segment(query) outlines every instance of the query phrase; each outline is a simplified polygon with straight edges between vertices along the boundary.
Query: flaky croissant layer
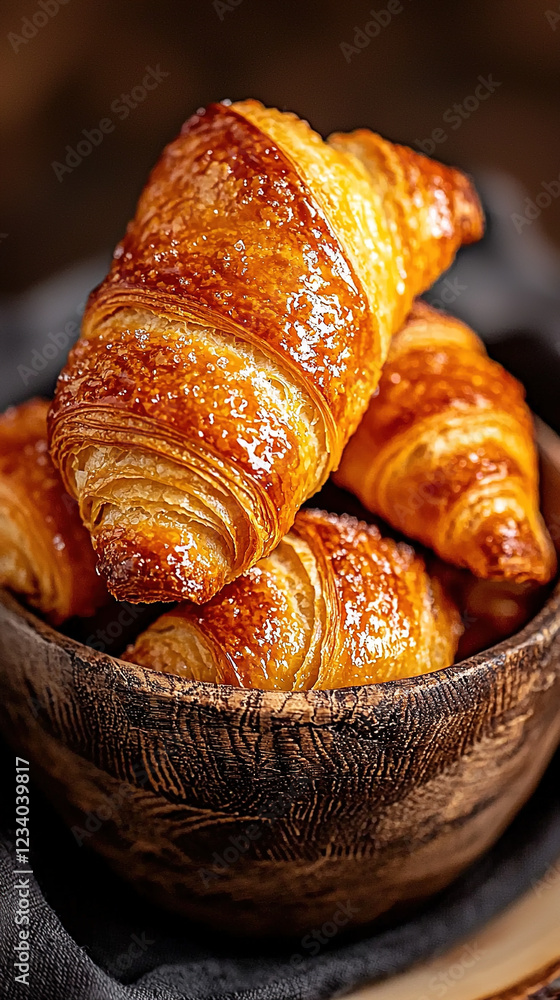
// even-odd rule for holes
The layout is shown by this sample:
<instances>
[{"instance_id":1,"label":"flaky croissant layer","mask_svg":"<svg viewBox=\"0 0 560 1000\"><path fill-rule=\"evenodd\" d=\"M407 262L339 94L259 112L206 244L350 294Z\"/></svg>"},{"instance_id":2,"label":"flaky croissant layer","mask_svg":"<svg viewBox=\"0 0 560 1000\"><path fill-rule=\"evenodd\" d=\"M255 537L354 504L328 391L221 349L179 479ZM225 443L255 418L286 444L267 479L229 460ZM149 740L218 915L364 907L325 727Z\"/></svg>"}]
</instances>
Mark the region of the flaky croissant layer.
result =
<instances>
[{"instance_id":1,"label":"flaky croissant layer","mask_svg":"<svg viewBox=\"0 0 560 1000\"><path fill-rule=\"evenodd\" d=\"M89 298L81 338L60 378L50 421L52 454L90 532L110 589L117 598L135 601L190 599L201 603L273 549L289 529L300 505L322 485L357 425L378 380L392 335L403 321L415 295L427 288L450 262L459 245L482 235L482 213L472 186L462 174L365 131L334 136L327 143L296 117L246 101L213 105L192 117L155 167L105 281Z\"/></svg>"},{"instance_id":2,"label":"flaky croissant layer","mask_svg":"<svg viewBox=\"0 0 560 1000\"><path fill-rule=\"evenodd\" d=\"M47 446L47 422L48 402L34 399L18 407L13 407L0 416L0 585L24 597L56 625L74 615L89 616L108 599L106 587L95 571L95 558L88 533L81 523L76 502L66 494L58 472L52 465Z\"/></svg>"},{"instance_id":3,"label":"flaky croissant layer","mask_svg":"<svg viewBox=\"0 0 560 1000\"><path fill-rule=\"evenodd\" d=\"M377 393L345 451L335 481L356 494L364 505L412 538L418 539L450 563L467 567L479 578L548 582L557 568L554 548L539 511L537 460L532 420L521 385L498 364L489 359L480 339L465 324L418 301L401 331L394 337Z\"/></svg>"},{"instance_id":4,"label":"flaky croissant layer","mask_svg":"<svg viewBox=\"0 0 560 1000\"><path fill-rule=\"evenodd\" d=\"M273 690L325 689L384 681L439 669L452 663L462 629L457 609L443 591L438 581L429 578L423 560L407 545L382 536L377 528L347 516L303 509L297 516L293 528L274 551L202 607L189 603L173 608L148 628L124 654L127 660L189 679Z\"/></svg>"}]
</instances>

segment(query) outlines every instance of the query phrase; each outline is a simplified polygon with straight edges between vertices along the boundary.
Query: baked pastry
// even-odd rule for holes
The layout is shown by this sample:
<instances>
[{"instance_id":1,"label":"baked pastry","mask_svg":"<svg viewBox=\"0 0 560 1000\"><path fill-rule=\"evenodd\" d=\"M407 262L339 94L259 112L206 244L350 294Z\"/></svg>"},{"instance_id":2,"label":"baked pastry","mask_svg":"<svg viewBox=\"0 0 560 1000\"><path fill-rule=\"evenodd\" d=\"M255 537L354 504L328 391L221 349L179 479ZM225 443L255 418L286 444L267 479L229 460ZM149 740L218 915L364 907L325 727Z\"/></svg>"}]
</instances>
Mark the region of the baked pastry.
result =
<instances>
[{"instance_id":1,"label":"baked pastry","mask_svg":"<svg viewBox=\"0 0 560 1000\"><path fill-rule=\"evenodd\" d=\"M540 610L543 604L542 586L534 581L519 583L503 580L480 579L465 570L439 560L430 560L430 574L437 577L445 592L461 610L461 618L464 627L455 658L459 662L494 646L503 640L519 632Z\"/></svg>"},{"instance_id":2,"label":"baked pastry","mask_svg":"<svg viewBox=\"0 0 560 1000\"><path fill-rule=\"evenodd\" d=\"M128 601L189 600L203 602L277 546L302 503L320 487L337 463L375 388L393 334L404 320L415 294L428 287L451 260L459 245L482 235L482 212L469 180L459 172L365 131L324 141L297 117L247 101L212 105L193 116L164 153L152 173L108 275L88 301L81 338L60 378L50 421L52 455L69 492L77 498L111 593Z\"/></svg>"},{"instance_id":3,"label":"baked pastry","mask_svg":"<svg viewBox=\"0 0 560 1000\"><path fill-rule=\"evenodd\" d=\"M356 494L363 504L407 535L424 543L450 563L466 567L481 578L547 583L556 572L555 551L539 511L538 472L532 420L521 384L498 364L489 359L480 339L463 323L417 301L403 329L395 337L376 393L359 427L346 449L335 481Z\"/></svg>"},{"instance_id":4,"label":"baked pastry","mask_svg":"<svg viewBox=\"0 0 560 1000\"><path fill-rule=\"evenodd\" d=\"M124 656L128 660L190 679L265 689L290 690L324 689L383 681L439 669L452 663L461 631L459 613L436 579L431 581L421 557L408 545L381 536L379 529L346 515L339 516L314 510L299 511L292 529L275 550L202 607L186 602L167 612L140 635Z\"/></svg>"},{"instance_id":5,"label":"baked pastry","mask_svg":"<svg viewBox=\"0 0 560 1000\"><path fill-rule=\"evenodd\" d=\"M0 414L0 585L22 596L45 615L55 625L74 615L89 616L109 598L106 587L95 571L95 558L88 533L81 523L76 502L65 493L61 480L50 459L47 442L47 415L49 403L38 398Z\"/></svg>"}]
</instances>

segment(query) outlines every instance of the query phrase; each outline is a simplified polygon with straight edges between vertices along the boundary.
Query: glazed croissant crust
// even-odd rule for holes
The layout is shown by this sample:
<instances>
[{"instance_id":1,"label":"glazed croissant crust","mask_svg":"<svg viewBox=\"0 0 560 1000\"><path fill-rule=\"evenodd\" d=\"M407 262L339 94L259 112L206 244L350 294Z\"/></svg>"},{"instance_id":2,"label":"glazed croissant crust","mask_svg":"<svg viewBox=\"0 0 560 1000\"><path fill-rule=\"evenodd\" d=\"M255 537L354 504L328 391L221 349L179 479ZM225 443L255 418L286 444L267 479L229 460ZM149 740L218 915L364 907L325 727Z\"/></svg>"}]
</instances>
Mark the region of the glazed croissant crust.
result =
<instances>
[{"instance_id":1,"label":"glazed croissant crust","mask_svg":"<svg viewBox=\"0 0 560 1000\"><path fill-rule=\"evenodd\" d=\"M0 584L23 596L55 625L74 615L89 616L108 599L107 589L95 571L95 558L88 533L81 523L76 502L65 493L59 474L52 465L47 446L47 422L48 402L34 399L18 407L13 407L0 416Z\"/></svg>"},{"instance_id":2,"label":"glazed croissant crust","mask_svg":"<svg viewBox=\"0 0 560 1000\"><path fill-rule=\"evenodd\" d=\"M166 613L137 638L124 657L131 661L190 679L265 689L290 690L324 689L383 681L439 669L452 663L461 631L459 613L436 580L429 579L423 560L406 544L382 537L378 529L347 515L335 515L313 510L299 511L292 529L275 550L202 607L187 602Z\"/></svg>"},{"instance_id":3,"label":"glazed croissant crust","mask_svg":"<svg viewBox=\"0 0 560 1000\"><path fill-rule=\"evenodd\" d=\"M105 282L90 296L81 336L60 379L50 421L52 454L68 490L77 498L110 590L117 598L138 601L189 599L202 603L275 547L290 527L301 504L320 487L337 463L375 388L393 333L403 322L415 295L429 286L449 263L460 244L481 236L482 212L469 180L460 173L365 131L324 141L296 116L247 102L213 105L192 117L155 166Z\"/></svg>"},{"instance_id":4,"label":"glazed croissant crust","mask_svg":"<svg viewBox=\"0 0 560 1000\"><path fill-rule=\"evenodd\" d=\"M346 449L335 481L353 492L369 510L374 511L403 532L433 548L445 561L469 568L478 578L547 582L554 574L556 563L555 551L539 512L538 473L532 420L521 385L503 367L489 359L479 338L463 323L418 301L402 330L394 338L378 389L361 424Z\"/></svg>"}]
</instances>

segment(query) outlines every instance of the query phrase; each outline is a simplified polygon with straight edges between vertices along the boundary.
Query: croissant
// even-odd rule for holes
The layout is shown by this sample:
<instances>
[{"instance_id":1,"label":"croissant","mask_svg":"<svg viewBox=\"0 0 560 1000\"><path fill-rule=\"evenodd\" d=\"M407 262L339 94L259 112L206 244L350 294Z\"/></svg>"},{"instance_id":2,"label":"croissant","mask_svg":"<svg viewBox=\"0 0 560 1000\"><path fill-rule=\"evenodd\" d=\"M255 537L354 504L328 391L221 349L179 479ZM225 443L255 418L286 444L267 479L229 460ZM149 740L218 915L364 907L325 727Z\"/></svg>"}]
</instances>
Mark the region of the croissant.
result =
<instances>
[{"instance_id":1,"label":"croissant","mask_svg":"<svg viewBox=\"0 0 560 1000\"><path fill-rule=\"evenodd\" d=\"M18 407L13 407L0 416L0 584L23 596L55 625L74 615L89 616L108 599L107 590L95 570L95 559L89 535L80 520L77 504L65 493L61 480L49 457L47 441L47 401L34 399Z\"/></svg>"},{"instance_id":2,"label":"croissant","mask_svg":"<svg viewBox=\"0 0 560 1000\"><path fill-rule=\"evenodd\" d=\"M195 680L272 690L308 690L374 683L439 669L452 663L462 629L458 612L439 584L428 576L423 560L407 544L382 537L378 528L346 515L334 515L311 509L298 512L293 527L275 550L202 607L186 602L167 612L141 634L124 656L133 662Z\"/></svg>"},{"instance_id":3,"label":"croissant","mask_svg":"<svg viewBox=\"0 0 560 1000\"><path fill-rule=\"evenodd\" d=\"M77 498L111 593L121 600L144 601L188 599L203 602L277 546L302 503L320 487L337 463L375 388L394 331L402 324L415 295L427 287L451 261L459 245L482 235L482 212L470 182L462 174L365 131L324 141L296 116L247 101L212 105L192 116L155 166L105 282L89 297L80 338L60 378L50 421L51 451L69 492Z\"/></svg>"},{"instance_id":4,"label":"croissant","mask_svg":"<svg viewBox=\"0 0 560 1000\"><path fill-rule=\"evenodd\" d=\"M433 548L444 560L469 569L480 578L547 583L556 571L555 551L539 512L537 461L532 420L521 385L498 364L489 359L479 338L465 324L417 301L403 329L394 337L377 393L345 451L334 480L355 494L369 510L376 512L401 531Z\"/></svg>"}]
</instances>

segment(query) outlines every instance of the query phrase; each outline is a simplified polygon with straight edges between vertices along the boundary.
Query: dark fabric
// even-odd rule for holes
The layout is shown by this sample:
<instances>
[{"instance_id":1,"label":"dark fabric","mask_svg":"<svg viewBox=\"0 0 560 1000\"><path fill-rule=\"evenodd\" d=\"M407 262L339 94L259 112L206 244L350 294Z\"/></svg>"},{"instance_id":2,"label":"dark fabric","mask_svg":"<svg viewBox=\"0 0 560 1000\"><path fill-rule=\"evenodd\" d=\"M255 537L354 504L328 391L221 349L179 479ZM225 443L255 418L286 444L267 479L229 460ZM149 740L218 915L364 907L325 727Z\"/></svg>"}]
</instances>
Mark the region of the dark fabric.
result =
<instances>
[{"instance_id":1,"label":"dark fabric","mask_svg":"<svg viewBox=\"0 0 560 1000\"><path fill-rule=\"evenodd\" d=\"M75 841L31 782L31 875L18 875L14 844L15 790L13 753L4 746L1 750L0 847L0 997L5 1000L175 1000L190 998L243 998L247 1000L314 1000L332 997L368 981L400 972L411 964L444 949L472 932L530 888L560 856L560 755L555 758L538 791L496 846L444 893L407 920L382 931L366 929L352 935L339 934L313 956L306 940L289 941L280 946L238 941L200 928L151 906L109 871L104 862ZM490 211L488 235L480 245L462 251L454 268L429 293L430 300L467 320L485 336L490 353L525 381L531 406L558 429L560 425L560 398L557 390L560 361L560 264L535 225L518 236L509 218L519 202L507 178L480 178ZM36 374L17 372L20 365L27 366L33 350L46 342L45 315L52 319L51 331L65 328L65 318L72 322L86 289L98 278L99 262L91 262L35 292L29 298L0 307L0 352L5 363L0 370L1 406L33 394L52 392L54 376L64 360L64 351ZM29 877L31 964L29 985L15 983L15 960L17 885Z\"/></svg>"}]
</instances>

